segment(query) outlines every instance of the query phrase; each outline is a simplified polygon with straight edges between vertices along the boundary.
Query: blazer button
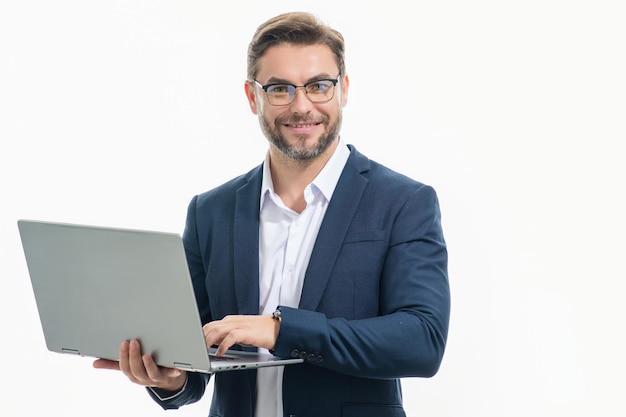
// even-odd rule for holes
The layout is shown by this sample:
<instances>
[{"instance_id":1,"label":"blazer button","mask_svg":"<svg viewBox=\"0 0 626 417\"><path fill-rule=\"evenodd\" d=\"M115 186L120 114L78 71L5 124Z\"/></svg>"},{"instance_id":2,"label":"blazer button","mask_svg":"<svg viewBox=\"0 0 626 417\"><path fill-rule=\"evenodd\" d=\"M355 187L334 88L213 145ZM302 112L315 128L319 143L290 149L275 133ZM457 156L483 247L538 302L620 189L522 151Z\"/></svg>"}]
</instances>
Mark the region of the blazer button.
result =
<instances>
[{"instance_id":1,"label":"blazer button","mask_svg":"<svg viewBox=\"0 0 626 417\"><path fill-rule=\"evenodd\" d=\"M321 363L325 360L324 359L322 355L318 355L315 359L315 360L317 363Z\"/></svg>"},{"instance_id":2,"label":"blazer button","mask_svg":"<svg viewBox=\"0 0 626 417\"><path fill-rule=\"evenodd\" d=\"M300 351L297 349L293 349L291 352L291 357L294 358L299 358L300 356Z\"/></svg>"},{"instance_id":3,"label":"blazer button","mask_svg":"<svg viewBox=\"0 0 626 417\"><path fill-rule=\"evenodd\" d=\"M316 360L316 355L314 354L309 354L307 358L307 361L310 362L315 362Z\"/></svg>"},{"instance_id":4,"label":"blazer button","mask_svg":"<svg viewBox=\"0 0 626 417\"><path fill-rule=\"evenodd\" d=\"M301 351L299 355L300 359L306 360L307 359L308 353L305 351Z\"/></svg>"}]
</instances>

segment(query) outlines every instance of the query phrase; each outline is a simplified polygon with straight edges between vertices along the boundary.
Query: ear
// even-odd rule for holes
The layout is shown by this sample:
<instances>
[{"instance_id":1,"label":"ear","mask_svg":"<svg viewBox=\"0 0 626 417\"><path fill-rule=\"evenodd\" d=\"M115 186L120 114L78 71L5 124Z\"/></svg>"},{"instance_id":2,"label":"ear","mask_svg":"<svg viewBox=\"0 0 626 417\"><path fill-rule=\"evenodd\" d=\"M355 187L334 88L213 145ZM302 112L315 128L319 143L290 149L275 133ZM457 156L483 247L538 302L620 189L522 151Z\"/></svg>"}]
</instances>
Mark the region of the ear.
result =
<instances>
[{"instance_id":1,"label":"ear","mask_svg":"<svg viewBox=\"0 0 626 417\"><path fill-rule=\"evenodd\" d=\"M349 84L349 79L348 75L345 75L341 81L341 102L343 108L347 105L348 96Z\"/></svg>"},{"instance_id":2,"label":"ear","mask_svg":"<svg viewBox=\"0 0 626 417\"><path fill-rule=\"evenodd\" d=\"M257 115L259 111L259 104L257 101L257 97L255 93L255 87L250 81L246 81L244 87L246 96L248 100L250 108L253 114Z\"/></svg>"}]
</instances>

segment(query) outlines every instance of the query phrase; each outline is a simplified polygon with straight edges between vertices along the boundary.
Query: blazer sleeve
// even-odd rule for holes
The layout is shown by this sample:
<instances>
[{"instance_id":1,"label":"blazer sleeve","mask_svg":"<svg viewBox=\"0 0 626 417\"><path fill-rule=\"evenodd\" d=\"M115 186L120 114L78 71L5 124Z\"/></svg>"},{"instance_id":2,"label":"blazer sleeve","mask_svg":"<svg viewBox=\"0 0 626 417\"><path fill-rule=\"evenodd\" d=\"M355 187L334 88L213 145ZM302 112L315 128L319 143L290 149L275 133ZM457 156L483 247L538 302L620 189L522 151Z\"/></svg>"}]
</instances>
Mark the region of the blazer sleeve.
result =
<instances>
[{"instance_id":1,"label":"blazer sleeve","mask_svg":"<svg viewBox=\"0 0 626 417\"><path fill-rule=\"evenodd\" d=\"M351 300L355 305L359 303L378 303L375 307L379 312L368 317L352 319L335 316L332 309L313 311L281 307L282 321L274 355L289 357L300 356L309 364L326 368L347 375L371 378L430 377L438 371L444 352L447 337L450 308L450 295L447 271L447 250L442 231L439 203L435 191L430 187L422 184L411 191L395 213L385 213L383 217L388 217L386 245L376 253L371 246L363 246L371 252L338 257L334 271L340 270L344 276L333 276L330 280L347 281L359 286L359 280L379 280L373 284L368 283L369 287L377 289L378 293L369 300ZM379 271L363 277L345 277L352 270L358 270L355 263L366 258L380 258Z\"/></svg>"},{"instance_id":2,"label":"blazer sleeve","mask_svg":"<svg viewBox=\"0 0 626 417\"><path fill-rule=\"evenodd\" d=\"M148 393L164 410L173 409L177 409L182 406L194 403L201 399L205 391L210 375L206 374L187 372L187 380L182 390L175 393L170 393L151 388L147 388Z\"/></svg>"}]
</instances>

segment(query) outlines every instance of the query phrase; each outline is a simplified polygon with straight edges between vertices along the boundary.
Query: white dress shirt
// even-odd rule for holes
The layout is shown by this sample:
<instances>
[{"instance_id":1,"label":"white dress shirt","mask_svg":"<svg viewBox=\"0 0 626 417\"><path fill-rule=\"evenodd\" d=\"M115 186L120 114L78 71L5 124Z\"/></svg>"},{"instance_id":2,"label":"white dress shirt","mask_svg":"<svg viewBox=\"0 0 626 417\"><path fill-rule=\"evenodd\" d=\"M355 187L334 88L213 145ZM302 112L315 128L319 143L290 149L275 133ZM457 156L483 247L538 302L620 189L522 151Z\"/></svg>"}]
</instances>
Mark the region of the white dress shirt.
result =
<instances>
[{"instance_id":1,"label":"white dress shirt","mask_svg":"<svg viewBox=\"0 0 626 417\"><path fill-rule=\"evenodd\" d=\"M278 305L297 308L299 304L305 274L315 241L328 205L350 153L344 142L340 138L338 147L320 173L304 190L304 197L307 204L305 209L299 214L285 206L281 199L274 191L269 164L269 153L263 167L263 179L260 198L260 244L259 249L260 275L259 279L260 295L259 315L271 315ZM284 366L258 369L257 374L257 396L255 417L283 417L282 400L282 381Z\"/></svg>"}]
</instances>

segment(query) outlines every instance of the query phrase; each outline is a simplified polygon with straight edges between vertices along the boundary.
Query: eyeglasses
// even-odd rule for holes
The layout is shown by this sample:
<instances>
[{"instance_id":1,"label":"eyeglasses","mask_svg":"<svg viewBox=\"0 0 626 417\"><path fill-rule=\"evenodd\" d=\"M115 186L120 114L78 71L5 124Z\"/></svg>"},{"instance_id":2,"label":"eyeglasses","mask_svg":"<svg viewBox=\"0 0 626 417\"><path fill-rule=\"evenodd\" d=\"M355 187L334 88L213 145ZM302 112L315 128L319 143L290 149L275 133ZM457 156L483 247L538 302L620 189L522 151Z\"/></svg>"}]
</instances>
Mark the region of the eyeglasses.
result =
<instances>
[{"instance_id":1,"label":"eyeglasses","mask_svg":"<svg viewBox=\"0 0 626 417\"><path fill-rule=\"evenodd\" d=\"M268 100L271 105L278 106L288 105L294 101L296 94L297 88L303 88L310 101L316 103L322 103L330 101L334 97L335 87L339 80L339 74L336 79L323 79L311 81L300 86L286 83L273 83L262 85L255 79L252 81L265 91Z\"/></svg>"}]
</instances>

